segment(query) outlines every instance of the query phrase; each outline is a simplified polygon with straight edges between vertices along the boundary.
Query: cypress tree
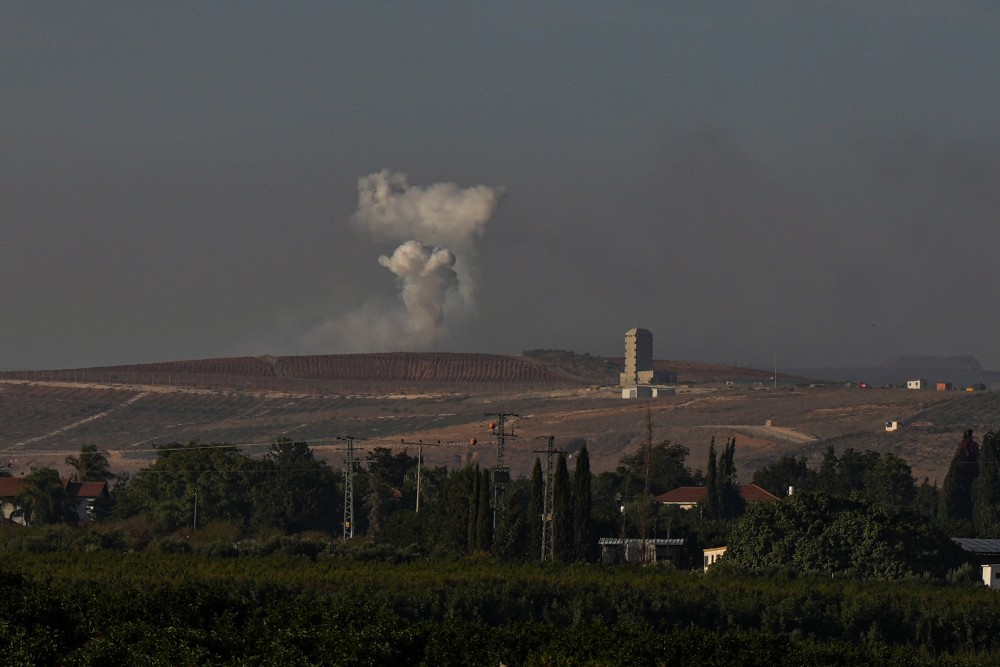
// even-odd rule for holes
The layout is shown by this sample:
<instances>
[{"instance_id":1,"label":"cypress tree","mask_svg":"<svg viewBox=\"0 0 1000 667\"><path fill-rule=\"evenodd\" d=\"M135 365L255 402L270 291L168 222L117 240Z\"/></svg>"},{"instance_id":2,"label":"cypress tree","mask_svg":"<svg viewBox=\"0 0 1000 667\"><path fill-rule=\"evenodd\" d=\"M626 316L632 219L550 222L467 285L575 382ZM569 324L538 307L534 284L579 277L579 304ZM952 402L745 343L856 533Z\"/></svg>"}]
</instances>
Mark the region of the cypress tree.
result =
<instances>
[{"instance_id":1,"label":"cypress tree","mask_svg":"<svg viewBox=\"0 0 1000 667\"><path fill-rule=\"evenodd\" d=\"M544 482L540 459L536 457L531 476L530 487L530 497L528 506L527 519L529 535L528 544L529 551L528 556L529 560L541 558L541 518L544 508Z\"/></svg>"},{"instance_id":2,"label":"cypress tree","mask_svg":"<svg viewBox=\"0 0 1000 667\"><path fill-rule=\"evenodd\" d=\"M573 482L573 511L574 543L575 559L584 561L588 560L591 554L592 524L592 492L591 488L592 480L589 461L589 454L585 444L578 453Z\"/></svg>"},{"instance_id":3,"label":"cypress tree","mask_svg":"<svg viewBox=\"0 0 1000 667\"><path fill-rule=\"evenodd\" d=\"M705 517L713 519L719 517L719 491L717 461L715 446L715 440L713 436L710 445L707 465L706 482L706 493L703 502L703 512Z\"/></svg>"},{"instance_id":4,"label":"cypress tree","mask_svg":"<svg viewBox=\"0 0 1000 667\"><path fill-rule=\"evenodd\" d=\"M839 479L839 462L833 445L828 445L821 460L817 481L817 490L829 494L838 494L842 493L841 485Z\"/></svg>"},{"instance_id":5,"label":"cypress tree","mask_svg":"<svg viewBox=\"0 0 1000 667\"><path fill-rule=\"evenodd\" d=\"M732 519L737 517L742 513L743 503L737 480L737 474L734 461L736 440L734 436L727 444L720 458L720 463L717 473L717 482L719 498L718 505L719 518Z\"/></svg>"},{"instance_id":6,"label":"cypress tree","mask_svg":"<svg viewBox=\"0 0 1000 667\"><path fill-rule=\"evenodd\" d=\"M490 493L491 487L489 470L482 470L479 482L479 493L477 510L476 533L476 550L489 551L490 549L492 534L492 525L490 513Z\"/></svg>"},{"instance_id":7,"label":"cypress tree","mask_svg":"<svg viewBox=\"0 0 1000 667\"><path fill-rule=\"evenodd\" d=\"M972 520L973 514L972 485L979 474L979 444L973 439L973 430L966 431L955 452L942 486L939 509L939 517L942 521L959 520Z\"/></svg>"},{"instance_id":8,"label":"cypress tree","mask_svg":"<svg viewBox=\"0 0 1000 667\"><path fill-rule=\"evenodd\" d=\"M979 464L979 475L973 483L973 521L980 537L992 537L996 535L1000 524L1000 434L990 431L984 437L980 451Z\"/></svg>"},{"instance_id":9,"label":"cypress tree","mask_svg":"<svg viewBox=\"0 0 1000 667\"><path fill-rule=\"evenodd\" d=\"M470 476L468 491L467 538L466 551L470 553L476 550L477 546L476 540L477 534L478 507L480 490L479 489L481 475L478 463Z\"/></svg>"},{"instance_id":10,"label":"cypress tree","mask_svg":"<svg viewBox=\"0 0 1000 667\"><path fill-rule=\"evenodd\" d=\"M555 473L553 477L553 556L565 562L573 558L573 530L571 484L565 456L561 453L558 457Z\"/></svg>"}]
</instances>

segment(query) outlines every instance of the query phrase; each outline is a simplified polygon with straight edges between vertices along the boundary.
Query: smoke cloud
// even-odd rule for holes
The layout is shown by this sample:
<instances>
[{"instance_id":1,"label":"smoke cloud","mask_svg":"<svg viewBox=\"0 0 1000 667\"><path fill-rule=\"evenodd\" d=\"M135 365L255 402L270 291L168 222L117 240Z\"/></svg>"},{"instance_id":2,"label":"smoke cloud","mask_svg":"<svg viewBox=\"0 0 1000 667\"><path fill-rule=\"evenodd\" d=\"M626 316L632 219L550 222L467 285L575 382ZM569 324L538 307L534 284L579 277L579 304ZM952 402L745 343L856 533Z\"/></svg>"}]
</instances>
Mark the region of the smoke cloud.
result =
<instances>
[{"instance_id":1,"label":"smoke cloud","mask_svg":"<svg viewBox=\"0 0 1000 667\"><path fill-rule=\"evenodd\" d=\"M313 328L304 338L304 346L314 351L356 352L430 349L448 334L450 324L475 311L476 277L475 261L479 241L503 194L503 189L481 185L463 188L453 183L440 183L425 187L411 186L405 174L384 170L358 179L358 208L351 218L351 224L377 242L402 242L391 254L379 256L378 263L396 275L401 304L390 307L368 304L359 310L329 320Z\"/></svg>"}]
</instances>

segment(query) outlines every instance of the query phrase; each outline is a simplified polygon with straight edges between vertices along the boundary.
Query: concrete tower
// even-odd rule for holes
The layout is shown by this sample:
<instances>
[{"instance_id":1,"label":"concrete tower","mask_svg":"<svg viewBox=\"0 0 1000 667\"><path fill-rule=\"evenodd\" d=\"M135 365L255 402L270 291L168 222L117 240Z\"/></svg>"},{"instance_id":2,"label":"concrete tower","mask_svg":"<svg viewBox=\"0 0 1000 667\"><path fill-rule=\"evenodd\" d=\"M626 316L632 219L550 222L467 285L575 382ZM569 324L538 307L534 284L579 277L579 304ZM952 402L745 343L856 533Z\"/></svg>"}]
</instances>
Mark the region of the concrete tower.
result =
<instances>
[{"instance_id":1,"label":"concrete tower","mask_svg":"<svg viewBox=\"0 0 1000 667\"><path fill-rule=\"evenodd\" d=\"M651 383L653 376L652 332L639 328L632 328L625 335L625 368L620 377L620 386L626 386Z\"/></svg>"}]
</instances>

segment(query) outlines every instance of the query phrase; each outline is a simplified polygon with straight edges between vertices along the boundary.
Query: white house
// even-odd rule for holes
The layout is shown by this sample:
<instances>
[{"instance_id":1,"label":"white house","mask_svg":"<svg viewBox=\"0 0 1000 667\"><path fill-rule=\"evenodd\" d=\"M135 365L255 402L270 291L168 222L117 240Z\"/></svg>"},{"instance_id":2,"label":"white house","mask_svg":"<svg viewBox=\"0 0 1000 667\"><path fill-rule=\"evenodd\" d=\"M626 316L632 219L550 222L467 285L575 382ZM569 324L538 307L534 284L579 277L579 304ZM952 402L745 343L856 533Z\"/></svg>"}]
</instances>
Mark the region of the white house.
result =
<instances>
[{"instance_id":1,"label":"white house","mask_svg":"<svg viewBox=\"0 0 1000 667\"><path fill-rule=\"evenodd\" d=\"M925 379L919 378L917 379L907 380L907 389L918 390L926 389L928 385L928 381Z\"/></svg>"},{"instance_id":2,"label":"white house","mask_svg":"<svg viewBox=\"0 0 1000 667\"><path fill-rule=\"evenodd\" d=\"M107 482L80 482L61 479L69 501L69 509L77 522L93 521L94 502L100 498L105 498L109 496ZM16 497L24 481L23 477L0 477L0 504L3 520L22 525L27 525L22 509L16 502Z\"/></svg>"},{"instance_id":3,"label":"white house","mask_svg":"<svg viewBox=\"0 0 1000 667\"><path fill-rule=\"evenodd\" d=\"M982 568L982 579L985 586L992 588L1000 588L1000 564L986 564L981 566Z\"/></svg>"},{"instance_id":4,"label":"white house","mask_svg":"<svg viewBox=\"0 0 1000 667\"><path fill-rule=\"evenodd\" d=\"M703 549L703 569L707 572L710 566L719 560L723 556L727 549L726 545L721 547L709 548Z\"/></svg>"}]
</instances>

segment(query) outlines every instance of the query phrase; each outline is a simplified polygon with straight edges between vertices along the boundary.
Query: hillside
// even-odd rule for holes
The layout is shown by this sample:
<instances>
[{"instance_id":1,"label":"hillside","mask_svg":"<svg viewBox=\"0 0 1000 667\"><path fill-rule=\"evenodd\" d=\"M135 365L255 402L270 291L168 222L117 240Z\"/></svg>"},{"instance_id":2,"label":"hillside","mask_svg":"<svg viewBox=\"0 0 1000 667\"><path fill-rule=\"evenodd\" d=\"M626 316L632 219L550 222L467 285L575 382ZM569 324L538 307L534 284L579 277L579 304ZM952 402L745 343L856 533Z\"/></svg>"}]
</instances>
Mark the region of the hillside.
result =
<instances>
[{"instance_id":1,"label":"hillside","mask_svg":"<svg viewBox=\"0 0 1000 667\"><path fill-rule=\"evenodd\" d=\"M424 453L430 464L455 466L470 461L491 467L496 458L484 413L513 412L521 416L511 422L517 438L508 440L508 462L516 476L529 473L539 436L555 435L561 448L573 451L586 441L595 470L613 469L623 453L645 440L647 405L652 419L654 441L669 440L689 447L691 467L703 468L709 440L737 437L737 465L743 476L785 454L809 457L816 464L827 445L896 452L910 461L916 475L942 480L953 448L965 428L989 429L1000 407L1000 394L804 386L781 376L776 389L768 372L659 360L656 367L675 370L686 384L675 396L648 401L624 401L608 376L618 371L614 361L558 351L533 351L521 356L399 353L395 354L294 357L247 357L89 369L4 373L0 377L0 455L17 474L39 465L60 465L83 444L95 444L110 452L115 469L135 469L155 456L155 445L189 441L237 443L256 453L280 437L307 441L336 466L342 456L337 436L353 435L361 446L397 446L400 440L465 443L475 436L479 446L427 447ZM903 420L905 427L894 434L883 431L886 419Z\"/></svg>"}]
</instances>

